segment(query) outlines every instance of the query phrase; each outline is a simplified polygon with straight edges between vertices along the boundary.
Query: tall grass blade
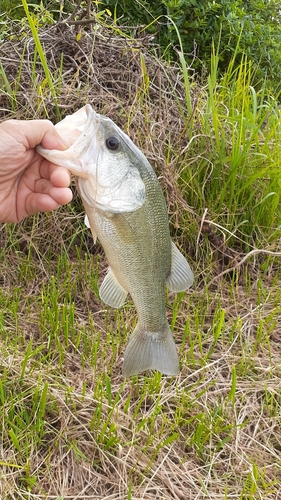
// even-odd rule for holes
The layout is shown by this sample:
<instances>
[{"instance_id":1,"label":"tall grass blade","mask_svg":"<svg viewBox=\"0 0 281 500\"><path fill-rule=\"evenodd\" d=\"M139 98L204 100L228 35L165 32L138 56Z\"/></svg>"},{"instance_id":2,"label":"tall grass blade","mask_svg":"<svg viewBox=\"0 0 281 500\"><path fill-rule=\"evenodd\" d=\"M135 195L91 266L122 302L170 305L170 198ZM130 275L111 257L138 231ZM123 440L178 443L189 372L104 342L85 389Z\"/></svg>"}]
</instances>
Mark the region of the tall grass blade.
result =
<instances>
[{"instance_id":1,"label":"tall grass blade","mask_svg":"<svg viewBox=\"0 0 281 500\"><path fill-rule=\"evenodd\" d=\"M53 82L52 75L49 69L48 65L42 45L39 36L38 32L35 25L32 17L30 14L28 4L26 0L22 0L22 2L27 18L34 40L36 48L47 80L52 97L53 97L56 113L58 120L60 117L60 111L57 105L57 97L55 89Z\"/></svg>"}]
</instances>

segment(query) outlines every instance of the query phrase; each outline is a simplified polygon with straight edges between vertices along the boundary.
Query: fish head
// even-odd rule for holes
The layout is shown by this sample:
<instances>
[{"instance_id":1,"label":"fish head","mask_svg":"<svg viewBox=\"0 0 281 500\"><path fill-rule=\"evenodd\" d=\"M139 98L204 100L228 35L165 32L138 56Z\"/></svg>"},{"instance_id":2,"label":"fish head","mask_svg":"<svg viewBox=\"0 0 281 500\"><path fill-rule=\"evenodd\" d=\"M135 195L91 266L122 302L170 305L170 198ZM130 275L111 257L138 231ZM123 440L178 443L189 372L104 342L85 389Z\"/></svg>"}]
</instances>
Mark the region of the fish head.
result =
<instances>
[{"instance_id":1,"label":"fish head","mask_svg":"<svg viewBox=\"0 0 281 500\"><path fill-rule=\"evenodd\" d=\"M39 145L36 150L44 157L54 164L67 168L76 178L79 191L83 201L90 207L112 214L135 211L145 203L145 186L138 167L138 154L142 154L112 120L96 113L90 105L86 105L75 113L66 117L55 126L66 145L66 150L48 150Z\"/></svg>"}]
</instances>

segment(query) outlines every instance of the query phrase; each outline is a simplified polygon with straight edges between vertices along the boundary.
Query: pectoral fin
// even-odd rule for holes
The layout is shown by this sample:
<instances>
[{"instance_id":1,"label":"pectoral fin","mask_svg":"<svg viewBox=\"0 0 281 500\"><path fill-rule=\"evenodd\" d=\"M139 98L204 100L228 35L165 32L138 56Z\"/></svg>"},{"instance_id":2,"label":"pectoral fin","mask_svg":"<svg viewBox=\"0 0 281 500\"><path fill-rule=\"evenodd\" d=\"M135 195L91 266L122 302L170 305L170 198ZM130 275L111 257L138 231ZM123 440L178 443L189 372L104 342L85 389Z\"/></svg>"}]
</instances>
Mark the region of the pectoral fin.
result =
<instances>
[{"instance_id":1,"label":"pectoral fin","mask_svg":"<svg viewBox=\"0 0 281 500\"><path fill-rule=\"evenodd\" d=\"M120 285L110 267L100 287L99 292L100 297L105 303L114 308L118 308L122 306L126 300L127 294L126 290Z\"/></svg>"},{"instance_id":2,"label":"pectoral fin","mask_svg":"<svg viewBox=\"0 0 281 500\"><path fill-rule=\"evenodd\" d=\"M166 281L166 284L171 291L176 293L188 289L193 283L194 277L189 265L185 258L172 241L171 242L172 256L171 271Z\"/></svg>"},{"instance_id":3,"label":"pectoral fin","mask_svg":"<svg viewBox=\"0 0 281 500\"><path fill-rule=\"evenodd\" d=\"M90 225L89 220L87 215L85 215L84 222L86 226L86 227L90 228Z\"/></svg>"},{"instance_id":4,"label":"pectoral fin","mask_svg":"<svg viewBox=\"0 0 281 500\"><path fill-rule=\"evenodd\" d=\"M91 229L92 234L94 241L95 245L96 244L97 236L96 232L91 224L90 225L89 219L87 215L85 215L84 222L86 226L87 227Z\"/></svg>"}]
</instances>

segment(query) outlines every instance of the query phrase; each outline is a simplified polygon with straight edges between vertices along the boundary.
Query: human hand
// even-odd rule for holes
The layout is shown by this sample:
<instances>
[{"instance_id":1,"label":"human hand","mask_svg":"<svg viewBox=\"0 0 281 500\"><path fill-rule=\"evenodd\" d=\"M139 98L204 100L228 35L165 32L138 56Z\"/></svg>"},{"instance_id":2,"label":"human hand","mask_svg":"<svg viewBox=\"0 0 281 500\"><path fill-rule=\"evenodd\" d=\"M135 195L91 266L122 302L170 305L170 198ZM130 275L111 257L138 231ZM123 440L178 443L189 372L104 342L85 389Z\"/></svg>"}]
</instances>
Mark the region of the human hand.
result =
<instances>
[{"instance_id":1,"label":"human hand","mask_svg":"<svg viewBox=\"0 0 281 500\"><path fill-rule=\"evenodd\" d=\"M52 122L45 120L8 120L0 123L0 222L18 222L25 217L40 211L47 212L55 209L71 201L73 192L69 189L70 179L70 174L65 168L56 166L45 159L35 150L36 145L41 144L48 149L66 149Z\"/></svg>"}]
</instances>

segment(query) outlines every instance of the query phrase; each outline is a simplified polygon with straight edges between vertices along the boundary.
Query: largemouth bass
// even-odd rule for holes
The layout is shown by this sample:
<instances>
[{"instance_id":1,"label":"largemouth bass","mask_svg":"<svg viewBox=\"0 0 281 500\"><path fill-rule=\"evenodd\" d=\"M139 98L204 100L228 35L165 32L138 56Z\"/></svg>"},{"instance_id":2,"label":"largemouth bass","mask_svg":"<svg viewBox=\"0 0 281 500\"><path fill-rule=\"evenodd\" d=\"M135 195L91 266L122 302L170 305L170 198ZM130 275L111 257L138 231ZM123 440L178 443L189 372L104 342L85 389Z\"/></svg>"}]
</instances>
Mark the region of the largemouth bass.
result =
<instances>
[{"instance_id":1,"label":"largemouth bass","mask_svg":"<svg viewBox=\"0 0 281 500\"><path fill-rule=\"evenodd\" d=\"M155 172L144 155L121 129L110 119L96 113L89 104L73 114L68 116L56 125L57 130L69 147L65 151L47 150L38 145L37 151L51 162L69 169L76 178L77 187L85 207L86 221L91 229L94 240L98 237L103 247L110 267L99 290L101 299L111 307L117 308L123 305L129 292L137 310L138 322L130 338L124 354L123 375L127 377L149 369L155 369L166 375L176 375L179 371L179 362L174 340L165 314L165 285L173 292L183 291L193 284L193 274L186 260L171 240L169 231L167 210L164 197Z\"/></svg>"}]
</instances>

